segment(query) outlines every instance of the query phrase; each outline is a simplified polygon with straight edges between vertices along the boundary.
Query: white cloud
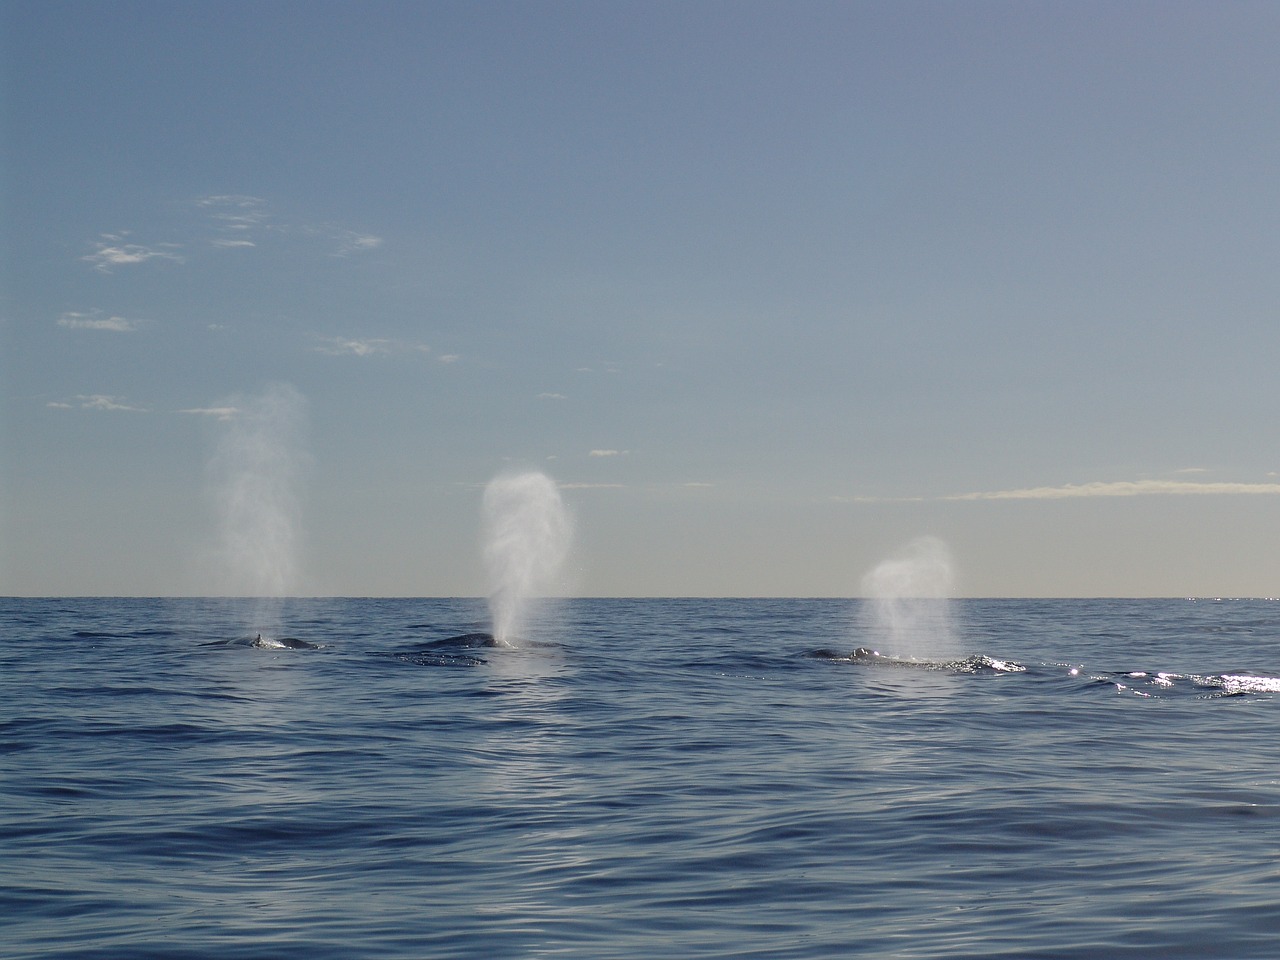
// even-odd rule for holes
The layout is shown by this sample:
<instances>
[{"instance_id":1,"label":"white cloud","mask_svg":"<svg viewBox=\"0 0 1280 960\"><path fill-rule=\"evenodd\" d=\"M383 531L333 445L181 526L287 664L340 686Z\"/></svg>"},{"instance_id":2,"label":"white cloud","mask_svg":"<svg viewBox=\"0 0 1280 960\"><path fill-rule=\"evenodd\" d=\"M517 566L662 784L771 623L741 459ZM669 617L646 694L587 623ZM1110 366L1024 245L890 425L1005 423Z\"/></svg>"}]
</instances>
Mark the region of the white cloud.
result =
<instances>
[{"instance_id":1,"label":"white cloud","mask_svg":"<svg viewBox=\"0 0 1280 960\"><path fill-rule=\"evenodd\" d=\"M78 396L82 401L82 408L109 411L145 412L144 408L133 406L125 403L119 398L105 395Z\"/></svg>"},{"instance_id":2,"label":"white cloud","mask_svg":"<svg viewBox=\"0 0 1280 960\"><path fill-rule=\"evenodd\" d=\"M383 244L383 238L374 235L362 233L331 224L326 224L319 226L299 226L292 228L301 234L336 244L330 255L336 257L344 257L378 248Z\"/></svg>"},{"instance_id":3,"label":"white cloud","mask_svg":"<svg viewBox=\"0 0 1280 960\"><path fill-rule=\"evenodd\" d=\"M57 321L58 325L70 329L110 331L111 332L134 332L138 327L138 322L118 316L102 317L97 310L88 313L74 312L65 312Z\"/></svg>"},{"instance_id":4,"label":"white cloud","mask_svg":"<svg viewBox=\"0 0 1280 960\"><path fill-rule=\"evenodd\" d=\"M266 202L264 199L248 195L229 194L225 195L212 195L196 199L196 205L221 211L261 211ZM236 216L233 213L215 214L215 215Z\"/></svg>"},{"instance_id":5,"label":"white cloud","mask_svg":"<svg viewBox=\"0 0 1280 960\"><path fill-rule=\"evenodd\" d=\"M318 352L336 356L353 356L362 357L388 354L392 352L394 342L383 338L351 339L340 337L325 337L323 345L313 348Z\"/></svg>"},{"instance_id":6,"label":"white cloud","mask_svg":"<svg viewBox=\"0 0 1280 960\"><path fill-rule=\"evenodd\" d=\"M336 236L339 246L335 256L346 256L350 254L375 249L381 246L384 241L380 237L343 230L338 232Z\"/></svg>"},{"instance_id":7,"label":"white cloud","mask_svg":"<svg viewBox=\"0 0 1280 960\"><path fill-rule=\"evenodd\" d=\"M835 495L828 498L830 502L839 503L890 503L923 502L929 499L924 497L886 497L863 495L846 496L842 495Z\"/></svg>"},{"instance_id":8,"label":"white cloud","mask_svg":"<svg viewBox=\"0 0 1280 960\"><path fill-rule=\"evenodd\" d=\"M383 243L382 237L332 224L311 225L279 220L265 198L239 194L221 194L198 197L187 207L189 219L180 236L190 250L205 246L223 250L255 248L273 238L284 239L292 238L307 245L320 244L329 250L332 256L345 257L379 248ZM158 258L185 263L185 257L178 252L185 244L164 243L150 246L132 242L127 231L101 234L93 253L81 258L91 263L98 272L109 273L118 268L142 263Z\"/></svg>"},{"instance_id":9,"label":"white cloud","mask_svg":"<svg viewBox=\"0 0 1280 960\"><path fill-rule=\"evenodd\" d=\"M330 223L316 225L280 220L265 198L240 194L221 194L196 198L195 205L209 220L215 235L207 242L219 249L254 248L269 238L305 238L331 246L331 256L344 257L379 248L383 243L383 238Z\"/></svg>"},{"instance_id":10,"label":"white cloud","mask_svg":"<svg viewBox=\"0 0 1280 960\"><path fill-rule=\"evenodd\" d=\"M261 232L272 229L266 201L262 198L246 195L229 194L200 197L195 202L208 216L217 235L210 240L211 245L220 249L244 249L257 247Z\"/></svg>"},{"instance_id":11,"label":"white cloud","mask_svg":"<svg viewBox=\"0 0 1280 960\"><path fill-rule=\"evenodd\" d=\"M264 224L268 219L266 207L267 203L264 199L246 195L215 195L196 199L196 204L208 212L211 218L223 229L237 231L249 230Z\"/></svg>"},{"instance_id":12,"label":"white cloud","mask_svg":"<svg viewBox=\"0 0 1280 960\"><path fill-rule=\"evenodd\" d=\"M62 409L85 409L107 411L148 412L143 408L127 404L120 398L108 395L78 395L73 398L78 403L62 402L50 402L46 405L51 408Z\"/></svg>"},{"instance_id":13,"label":"white cloud","mask_svg":"<svg viewBox=\"0 0 1280 960\"><path fill-rule=\"evenodd\" d=\"M598 483L576 482L558 484L559 488L565 490L596 489L620 489L625 488L626 484L616 483Z\"/></svg>"},{"instance_id":14,"label":"white cloud","mask_svg":"<svg viewBox=\"0 0 1280 960\"><path fill-rule=\"evenodd\" d=\"M177 411L182 414L205 416L211 417L219 421L231 421L242 412L239 408L231 406L224 407L190 408Z\"/></svg>"},{"instance_id":15,"label":"white cloud","mask_svg":"<svg viewBox=\"0 0 1280 960\"><path fill-rule=\"evenodd\" d=\"M1135 481L1095 482L1047 487L1041 487L967 493L947 496L939 499L952 501L995 500L1060 499L1094 497L1121 497L1161 495L1280 495L1280 483L1203 482L1172 480L1142 480Z\"/></svg>"},{"instance_id":16,"label":"white cloud","mask_svg":"<svg viewBox=\"0 0 1280 960\"><path fill-rule=\"evenodd\" d=\"M609 457L626 455L629 451L612 449L593 449L587 454L591 457Z\"/></svg>"},{"instance_id":17,"label":"white cloud","mask_svg":"<svg viewBox=\"0 0 1280 960\"><path fill-rule=\"evenodd\" d=\"M156 259L164 259L176 262L183 262L183 258L171 250L162 248L176 248L175 244L163 244L158 247L149 247L139 244L125 242L126 234L102 234L100 241L95 241L97 248L96 252L80 258L93 264L94 269L102 273L110 273L114 267L133 265Z\"/></svg>"},{"instance_id":18,"label":"white cloud","mask_svg":"<svg viewBox=\"0 0 1280 960\"><path fill-rule=\"evenodd\" d=\"M337 336L317 337L322 343L312 349L318 352L333 356L369 357L408 353L428 354L432 351L427 344L407 342L388 338L350 338ZM451 362L451 360L440 356L440 362Z\"/></svg>"},{"instance_id":19,"label":"white cloud","mask_svg":"<svg viewBox=\"0 0 1280 960\"><path fill-rule=\"evenodd\" d=\"M444 354L437 357L438 362L447 364L456 363L461 359L461 355L457 354Z\"/></svg>"},{"instance_id":20,"label":"white cloud","mask_svg":"<svg viewBox=\"0 0 1280 960\"><path fill-rule=\"evenodd\" d=\"M1141 480L1133 481L1092 482L1077 484L971 492L934 497L831 496L830 502L849 503L899 503L922 502L1079 499L1101 497L1247 495L1280 495L1280 483L1209 482L1174 480Z\"/></svg>"},{"instance_id":21,"label":"white cloud","mask_svg":"<svg viewBox=\"0 0 1280 960\"><path fill-rule=\"evenodd\" d=\"M564 395L559 393L547 392L537 394L537 399L544 400L554 400L561 401L569 399Z\"/></svg>"}]
</instances>

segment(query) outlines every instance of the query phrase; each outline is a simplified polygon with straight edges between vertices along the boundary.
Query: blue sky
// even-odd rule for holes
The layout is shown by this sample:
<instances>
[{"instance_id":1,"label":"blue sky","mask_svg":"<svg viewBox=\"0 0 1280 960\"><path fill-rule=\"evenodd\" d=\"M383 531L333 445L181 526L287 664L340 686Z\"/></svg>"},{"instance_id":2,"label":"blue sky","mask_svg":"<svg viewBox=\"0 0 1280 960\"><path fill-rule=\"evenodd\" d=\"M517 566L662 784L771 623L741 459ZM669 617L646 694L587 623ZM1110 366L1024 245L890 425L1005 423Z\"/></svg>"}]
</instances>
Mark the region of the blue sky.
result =
<instances>
[{"instance_id":1,"label":"blue sky","mask_svg":"<svg viewBox=\"0 0 1280 960\"><path fill-rule=\"evenodd\" d=\"M290 384L306 403L297 449L299 593L467 596L486 592L478 542L482 488L499 471L529 466L555 477L576 520L571 591L607 595L856 595L864 572L919 535L950 545L959 592L978 596L1280 594L1280 377L1280 178L1280 7L1269 3L64 3L7 2L3 8L3 229L0 594L180 594L213 592L205 562L219 524L210 465L232 414L276 384Z\"/></svg>"}]
</instances>

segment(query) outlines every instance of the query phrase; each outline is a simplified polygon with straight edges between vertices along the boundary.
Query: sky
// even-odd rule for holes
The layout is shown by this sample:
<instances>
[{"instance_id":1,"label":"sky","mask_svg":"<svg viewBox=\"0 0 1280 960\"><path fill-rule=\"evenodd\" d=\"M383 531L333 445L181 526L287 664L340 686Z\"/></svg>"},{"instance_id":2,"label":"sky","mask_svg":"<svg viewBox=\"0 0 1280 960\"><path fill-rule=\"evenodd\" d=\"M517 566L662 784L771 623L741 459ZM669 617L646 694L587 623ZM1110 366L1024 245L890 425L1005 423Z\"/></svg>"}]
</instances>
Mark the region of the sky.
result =
<instances>
[{"instance_id":1,"label":"sky","mask_svg":"<svg viewBox=\"0 0 1280 960\"><path fill-rule=\"evenodd\" d=\"M288 592L308 595L481 596L488 591L480 541L485 484L506 471L541 470L557 482L575 531L563 591L598 596L857 596L865 574L922 536L946 543L959 596L1280 596L1280 176L1280 6L1273 3L736 2L86 2L7 0L0 7L0 455L0 595L200 595L225 591L227 451L265 404L289 398L263 470L288 521Z\"/></svg>"}]
</instances>

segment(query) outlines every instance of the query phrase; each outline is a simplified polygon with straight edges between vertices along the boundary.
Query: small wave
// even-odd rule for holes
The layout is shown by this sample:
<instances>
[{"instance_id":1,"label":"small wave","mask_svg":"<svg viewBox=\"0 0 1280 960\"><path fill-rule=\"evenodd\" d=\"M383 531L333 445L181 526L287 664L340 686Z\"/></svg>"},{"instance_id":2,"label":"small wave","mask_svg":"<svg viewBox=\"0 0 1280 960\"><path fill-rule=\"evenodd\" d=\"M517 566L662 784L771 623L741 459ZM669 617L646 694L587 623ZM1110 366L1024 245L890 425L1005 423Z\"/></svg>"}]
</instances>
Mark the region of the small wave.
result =
<instances>
[{"instance_id":1,"label":"small wave","mask_svg":"<svg viewBox=\"0 0 1280 960\"><path fill-rule=\"evenodd\" d=\"M484 658L465 651L464 649L432 648L426 645L391 651L374 651L372 656L421 666L440 667L470 667L487 665L488 661Z\"/></svg>"},{"instance_id":2,"label":"small wave","mask_svg":"<svg viewBox=\"0 0 1280 960\"><path fill-rule=\"evenodd\" d=\"M1221 675L1211 680L1216 684L1220 685L1226 695L1231 695L1261 693L1280 693L1280 677L1243 675Z\"/></svg>"},{"instance_id":3,"label":"small wave","mask_svg":"<svg viewBox=\"0 0 1280 960\"><path fill-rule=\"evenodd\" d=\"M484 658L463 654L440 653L406 654L391 654L392 659L420 666L443 667L470 667L487 665L488 661Z\"/></svg>"},{"instance_id":4,"label":"small wave","mask_svg":"<svg viewBox=\"0 0 1280 960\"><path fill-rule=\"evenodd\" d=\"M958 663L966 665L973 672L988 670L1001 673L1022 673L1027 671L1027 667L1016 662L983 655L973 655Z\"/></svg>"},{"instance_id":5,"label":"small wave","mask_svg":"<svg viewBox=\"0 0 1280 960\"><path fill-rule=\"evenodd\" d=\"M319 645L311 642L291 637L270 638L260 636L253 642L253 646L263 649L318 649Z\"/></svg>"},{"instance_id":6,"label":"small wave","mask_svg":"<svg viewBox=\"0 0 1280 960\"><path fill-rule=\"evenodd\" d=\"M421 666L452 667L469 667L486 665L488 661L472 651L502 648L506 646L498 641L490 633L477 631L434 640L410 643L390 651L374 652L376 656Z\"/></svg>"},{"instance_id":7,"label":"small wave","mask_svg":"<svg viewBox=\"0 0 1280 960\"><path fill-rule=\"evenodd\" d=\"M1130 672L1094 675L1090 678L1095 682L1110 685L1118 692L1144 697L1155 697L1185 694L1206 698L1228 697L1280 693L1280 676L1245 674L1183 674L1168 672L1128 671Z\"/></svg>"}]
</instances>

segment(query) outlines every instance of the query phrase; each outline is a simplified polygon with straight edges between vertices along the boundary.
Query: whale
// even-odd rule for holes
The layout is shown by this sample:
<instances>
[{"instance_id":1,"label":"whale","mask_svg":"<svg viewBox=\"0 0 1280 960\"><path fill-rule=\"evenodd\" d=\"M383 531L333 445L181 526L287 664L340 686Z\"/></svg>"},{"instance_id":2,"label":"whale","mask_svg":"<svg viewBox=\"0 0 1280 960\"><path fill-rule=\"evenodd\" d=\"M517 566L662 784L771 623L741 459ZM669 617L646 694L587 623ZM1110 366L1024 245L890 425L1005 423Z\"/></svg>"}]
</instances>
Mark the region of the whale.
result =
<instances>
[{"instance_id":1,"label":"whale","mask_svg":"<svg viewBox=\"0 0 1280 960\"><path fill-rule=\"evenodd\" d=\"M507 647L490 634L483 632L472 632L440 639L413 643L391 651L381 652L374 654L424 666L458 666L467 667L484 665L488 661L473 651Z\"/></svg>"},{"instance_id":2,"label":"whale","mask_svg":"<svg viewBox=\"0 0 1280 960\"><path fill-rule=\"evenodd\" d=\"M1006 673L1020 673L1026 671L1026 667L1015 662L1000 659L981 654L975 654L959 659L933 660L895 657L867 647L858 647L846 656L827 649L815 650L809 655L818 659L842 661L867 666L935 671L955 673L978 673L983 672Z\"/></svg>"},{"instance_id":3,"label":"whale","mask_svg":"<svg viewBox=\"0 0 1280 960\"><path fill-rule=\"evenodd\" d=\"M310 649L319 649L320 645L302 639L291 637L265 638L260 633L254 638L246 637L212 641L200 645L203 646L234 647L247 647L259 649L291 649L295 650Z\"/></svg>"},{"instance_id":4,"label":"whale","mask_svg":"<svg viewBox=\"0 0 1280 960\"><path fill-rule=\"evenodd\" d=\"M415 645L416 649L425 650L448 649L502 648L508 645L496 639L492 634L484 632L471 632L464 634L426 642Z\"/></svg>"},{"instance_id":5,"label":"whale","mask_svg":"<svg viewBox=\"0 0 1280 960\"><path fill-rule=\"evenodd\" d=\"M260 649L318 649L318 645L307 641L292 637L264 638L260 633L251 645Z\"/></svg>"}]
</instances>

